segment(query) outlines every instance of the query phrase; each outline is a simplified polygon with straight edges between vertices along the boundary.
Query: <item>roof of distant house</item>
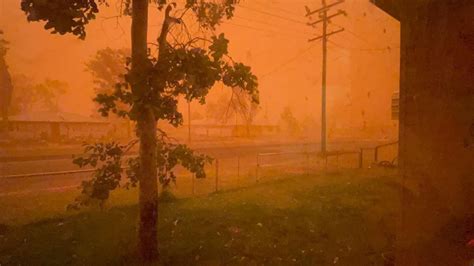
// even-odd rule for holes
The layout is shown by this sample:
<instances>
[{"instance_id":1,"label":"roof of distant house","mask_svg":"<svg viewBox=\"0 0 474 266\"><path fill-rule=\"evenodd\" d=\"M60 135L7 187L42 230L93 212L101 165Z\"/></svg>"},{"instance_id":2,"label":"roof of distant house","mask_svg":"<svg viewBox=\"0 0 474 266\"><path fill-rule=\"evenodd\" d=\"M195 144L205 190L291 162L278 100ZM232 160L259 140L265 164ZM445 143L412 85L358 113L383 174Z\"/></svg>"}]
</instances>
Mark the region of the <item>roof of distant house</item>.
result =
<instances>
[{"instance_id":1,"label":"roof of distant house","mask_svg":"<svg viewBox=\"0 0 474 266\"><path fill-rule=\"evenodd\" d=\"M25 113L13 116L9 116L9 121L16 122L44 122L57 123L61 122L66 123L109 123L105 120L102 120L77 114L64 112L32 112L30 113Z\"/></svg>"}]
</instances>

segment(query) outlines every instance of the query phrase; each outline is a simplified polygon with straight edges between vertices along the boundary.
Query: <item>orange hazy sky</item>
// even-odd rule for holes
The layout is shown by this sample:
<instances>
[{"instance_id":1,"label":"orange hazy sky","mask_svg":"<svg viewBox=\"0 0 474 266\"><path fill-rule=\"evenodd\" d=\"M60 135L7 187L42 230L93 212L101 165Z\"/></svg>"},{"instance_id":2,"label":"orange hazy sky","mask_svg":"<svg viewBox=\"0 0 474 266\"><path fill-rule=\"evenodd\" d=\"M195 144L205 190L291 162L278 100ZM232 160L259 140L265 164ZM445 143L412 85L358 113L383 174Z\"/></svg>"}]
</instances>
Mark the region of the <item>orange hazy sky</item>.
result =
<instances>
[{"instance_id":1,"label":"orange hazy sky","mask_svg":"<svg viewBox=\"0 0 474 266\"><path fill-rule=\"evenodd\" d=\"M230 50L233 57L250 65L259 78L262 106L273 120L277 119L285 106L291 106L297 115L312 114L319 116L321 85L321 41L309 43L308 38L317 36L321 29L308 27L305 23L309 21L305 16L305 5L315 9L320 5L320 1L287 0L243 0L237 8L234 19L223 24L218 30L225 32L230 41ZM5 36L10 42L10 50L7 58L11 72L24 74L36 80L47 78L62 80L69 83L70 90L61 100L61 110L89 115L93 112L93 89L90 75L84 71L84 63L99 49L107 47L121 48L130 46L130 18L126 17L116 19L106 18L117 14L117 8L113 3L107 8L103 7L98 18L87 26L87 39L83 41L69 35L63 36L51 34L44 30L42 23L28 23L20 8L18 0L0 0L0 28L5 32ZM346 9L348 17L338 17L333 20L332 29L343 26L347 31L330 38L328 57L328 98L330 113L343 115L351 113L352 103L364 95L374 93L380 99L367 100L367 112L374 113L374 117L389 118L389 94L398 89L399 63L399 24L391 18L365 0L348 0L336 9ZM160 27L160 13L152 9L150 13L150 39L154 39ZM222 88L216 88L215 95Z\"/></svg>"}]
</instances>

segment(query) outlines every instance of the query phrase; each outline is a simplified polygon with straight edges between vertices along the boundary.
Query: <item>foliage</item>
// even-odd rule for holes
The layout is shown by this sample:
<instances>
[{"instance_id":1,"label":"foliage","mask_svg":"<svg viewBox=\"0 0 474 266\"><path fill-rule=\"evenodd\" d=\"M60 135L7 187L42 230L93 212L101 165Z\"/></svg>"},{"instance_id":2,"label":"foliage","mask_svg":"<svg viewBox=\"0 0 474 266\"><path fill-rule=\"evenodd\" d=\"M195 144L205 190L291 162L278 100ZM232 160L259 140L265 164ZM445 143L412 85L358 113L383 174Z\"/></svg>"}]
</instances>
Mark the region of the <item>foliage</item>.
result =
<instances>
[{"instance_id":1,"label":"foliage","mask_svg":"<svg viewBox=\"0 0 474 266\"><path fill-rule=\"evenodd\" d=\"M135 139L126 145L122 145L116 142L87 144L84 144L84 149L85 155L74 159L72 162L82 168L88 166L96 168L93 178L82 183L82 195L77 198L75 203L70 206L72 208L97 204L102 205L105 200L109 198L110 192L122 185L125 188L135 187L139 181L138 170L139 172L139 158L135 156L128 158L124 156L134 147L137 142ZM198 178L205 178L204 165L213 161L210 157L196 153L185 145L172 143L166 140L166 135L163 131L161 137L158 141L157 151L158 179L164 188L168 188L171 183L176 183L176 177L175 170L178 165L182 166ZM123 179L127 180L125 183Z\"/></svg>"},{"instance_id":2,"label":"foliage","mask_svg":"<svg viewBox=\"0 0 474 266\"><path fill-rule=\"evenodd\" d=\"M130 56L130 49L113 49L108 47L103 49L98 50L94 56L86 63L86 70L93 76L94 89L97 94L102 93L112 93L117 83L124 82L124 76L126 72L125 64Z\"/></svg>"},{"instance_id":3,"label":"foliage","mask_svg":"<svg viewBox=\"0 0 474 266\"><path fill-rule=\"evenodd\" d=\"M235 112L241 116L247 127L247 130L249 130L249 126L252 124L255 117L259 111L259 106L251 98L248 94L246 94L241 90L237 88L233 88L233 94L231 100L231 104L232 108Z\"/></svg>"},{"instance_id":4,"label":"foliage","mask_svg":"<svg viewBox=\"0 0 474 266\"><path fill-rule=\"evenodd\" d=\"M59 110L58 102L61 95L65 94L68 89L68 84L58 80L46 79L40 83L35 83L24 75L13 75L13 83L15 87L15 91L13 92L10 110L11 114L16 114L24 112L41 111L52 111L54 112Z\"/></svg>"},{"instance_id":5,"label":"foliage","mask_svg":"<svg viewBox=\"0 0 474 266\"><path fill-rule=\"evenodd\" d=\"M21 8L27 15L27 19L30 21L46 21L44 28L47 30L52 30L52 33L58 33L63 35L67 33L72 33L82 39L86 37L85 25L89 23L89 21L95 19L96 15L99 11L98 4L105 3L105 0L70 0L66 1L62 0L21 0Z\"/></svg>"},{"instance_id":6,"label":"foliage","mask_svg":"<svg viewBox=\"0 0 474 266\"><path fill-rule=\"evenodd\" d=\"M86 35L85 27L90 21L95 19L101 5L108 5L108 0L70 0L66 1L62 0L21 0L21 8L27 15L28 21L46 21L44 28L52 33L58 33L62 35L69 33L77 36L81 39L85 39ZM213 29L222 22L224 18L230 19L233 15L238 0L207 1L199 0L186 0L184 7L190 9L194 12L199 23L204 29ZM175 1L163 0L150 0L158 5L158 9L162 10L166 6L172 4L176 5ZM124 15L131 15L131 4L132 0L125 0L123 11Z\"/></svg>"},{"instance_id":7,"label":"foliage","mask_svg":"<svg viewBox=\"0 0 474 266\"><path fill-rule=\"evenodd\" d=\"M126 67L126 63L129 58L131 53L129 49L113 49L108 47L103 49L98 50L94 56L86 63L86 70L92 75L94 86L94 90L96 94L112 94L114 91L117 84L125 82ZM127 106L119 104L120 109L126 110Z\"/></svg>"},{"instance_id":8,"label":"foliage","mask_svg":"<svg viewBox=\"0 0 474 266\"><path fill-rule=\"evenodd\" d=\"M111 113L134 120L139 120L144 108L151 108L157 121L163 120L176 127L183 124L183 116L178 110L177 105L179 97L183 97L189 101L197 100L200 104L205 104L205 98L211 88L218 82L230 87L236 88L248 94L252 103L258 104L257 78L251 73L251 68L241 63L234 62L228 55L228 41L222 33L217 36L213 36L210 40L206 40L209 44L206 50L197 46L196 41L204 39L200 37L191 38L185 42L176 41L157 44L160 48L157 56L149 55L148 62L144 71L139 75L145 75L147 91L133 91L131 85L139 81L128 65L124 82L117 84L113 93L99 93L95 99L101 106L99 110L102 115L107 116ZM204 163L209 159L201 155L195 155L190 149L183 145L177 145L168 143L162 139L158 144L157 156L158 176L160 183L166 186L177 178L172 170L179 163L199 177L204 176ZM203 21L202 27L212 28L221 21L212 19ZM203 16L202 6L193 11L200 10L196 16ZM132 165L131 169L138 169L138 159ZM216 9L208 12L222 12Z\"/></svg>"},{"instance_id":9,"label":"foliage","mask_svg":"<svg viewBox=\"0 0 474 266\"><path fill-rule=\"evenodd\" d=\"M72 162L82 168L82 167L88 166L97 167L94 176L91 180L83 181L82 186L82 195L77 199L75 207L79 205L89 205L93 203L101 203L109 198L110 191L119 187L123 170L122 165L122 160L123 156L129 148L133 146L133 142L127 145L121 145L115 142L109 142L111 143L84 144L86 156L75 158Z\"/></svg>"},{"instance_id":10,"label":"foliage","mask_svg":"<svg viewBox=\"0 0 474 266\"><path fill-rule=\"evenodd\" d=\"M216 100L207 102L205 107L206 109L206 118L214 120L214 122L222 123L226 123L230 117L234 117L236 114L235 110L233 109L230 100L229 102L230 94L224 93L220 94Z\"/></svg>"},{"instance_id":11,"label":"foliage","mask_svg":"<svg viewBox=\"0 0 474 266\"><path fill-rule=\"evenodd\" d=\"M241 120L245 125L250 126L253 122L255 117L258 113L260 111L258 103L252 100L252 96L243 90L239 88L233 88L230 93L223 93L218 96L217 100L211 101L206 104L206 117L215 121L215 122L227 124L230 118L235 117L240 117Z\"/></svg>"},{"instance_id":12,"label":"foliage","mask_svg":"<svg viewBox=\"0 0 474 266\"><path fill-rule=\"evenodd\" d=\"M253 102L258 103L257 79L251 72L250 68L240 63L230 63L224 60L224 55L227 55L227 41L223 34L213 38L212 43L207 51L194 46L169 48L158 58L150 58L147 76L149 90L143 93L132 92L130 85L134 83L134 78L130 73L126 74L126 83L118 84L113 94L99 94L94 100L101 104L99 111L106 117L111 112L123 117L127 116L133 120L137 120L141 107L151 105L155 113L156 120L165 120L176 127L182 124L182 114L177 111L177 98L182 95L189 101L198 100L201 104L205 104L205 97L216 82L221 81L227 86L240 88L251 96ZM130 105L132 111L128 112L118 107L118 102Z\"/></svg>"},{"instance_id":13,"label":"foliage","mask_svg":"<svg viewBox=\"0 0 474 266\"><path fill-rule=\"evenodd\" d=\"M159 10L164 12L163 26L157 43L151 44L158 48L156 54L150 50L147 60L140 62L139 72L135 66L132 72L131 60L127 60L123 81L119 78L112 91L103 89L94 100L100 105L99 111L104 117L112 114L141 123L151 111L156 122L166 122L176 127L183 124L183 116L178 109L178 99L184 98L188 101L196 100L203 105L210 90L218 81L231 88L238 88L249 95L253 103L258 104L257 77L251 73L251 68L239 62L235 62L228 54L228 41L223 33L217 35L214 31L223 21L232 17L238 0L187 0L181 3L165 0L151 0ZM66 1L22 0L22 8L28 16L28 21L46 21L45 28L60 34L71 33L81 38L85 38L85 25L95 18L100 4L107 4L106 0L76 0ZM92 180L84 184L83 191L86 197L101 201L107 198L110 191L119 186L123 170L125 149L130 146L116 143L86 145L86 158L76 158L75 162L81 167L94 164L100 165ZM157 142L157 154L158 178L165 187L175 180L174 168L179 164L200 177L204 177L204 163L211 161L207 156L197 155L186 146L169 142L164 132L159 131L161 135ZM100 67L96 63L102 61L111 56L112 52L104 50L87 66L95 72L96 86L107 88L116 80L107 80L97 71ZM126 173L132 186L139 181L138 173L140 168L138 157L125 161L128 166ZM186 24L188 20L197 21L200 33L190 33ZM123 10L125 15L131 15L131 0L124 0ZM110 59L110 63L123 60L121 56ZM207 43L206 49L196 44L202 41ZM211 34L210 40L204 37L203 30Z\"/></svg>"}]
</instances>

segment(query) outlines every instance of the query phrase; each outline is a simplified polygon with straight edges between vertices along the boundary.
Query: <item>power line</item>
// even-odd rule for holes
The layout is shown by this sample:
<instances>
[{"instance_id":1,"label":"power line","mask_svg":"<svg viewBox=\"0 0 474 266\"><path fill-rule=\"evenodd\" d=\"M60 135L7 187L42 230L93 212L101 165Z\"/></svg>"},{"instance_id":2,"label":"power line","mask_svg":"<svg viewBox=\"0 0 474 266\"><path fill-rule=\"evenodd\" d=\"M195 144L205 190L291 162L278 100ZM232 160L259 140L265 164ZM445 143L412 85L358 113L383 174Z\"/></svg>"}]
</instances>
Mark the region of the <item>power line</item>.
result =
<instances>
[{"instance_id":1,"label":"power line","mask_svg":"<svg viewBox=\"0 0 474 266\"><path fill-rule=\"evenodd\" d=\"M344 49L349 50L370 51L382 51L394 49L399 49L400 47L401 46L393 45L389 45L385 48L353 48L341 47L340 45L340 48ZM369 42L369 41L358 34L351 30L346 27L344 27L345 31L347 31L347 32L361 41L369 45L370 46L375 46ZM342 28L342 26L336 23L331 22L331 24ZM332 43L337 46L337 44L333 42Z\"/></svg>"},{"instance_id":2,"label":"power line","mask_svg":"<svg viewBox=\"0 0 474 266\"><path fill-rule=\"evenodd\" d=\"M282 33L280 32L268 30L269 29L264 29L256 27L240 24L235 23L231 22L223 22L223 24L231 25L233 26L245 28L253 30L267 33L272 35L273 38L281 37ZM302 39L303 35L287 33L283 33L285 35L295 37L295 36L300 37L301 37ZM271 36L267 36L265 37L269 37Z\"/></svg>"},{"instance_id":3,"label":"power line","mask_svg":"<svg viewBox=\"0 0 474 266\"><path fill-rule=\"evenodd\" d=\"M381 52L386 51L390 51L393 49L397 49L397 47L394 47L388 46L384 48L351 48L345 47L331 40L328 40L330 43L341 49L346 50L352 50L368 52L377 51Z\"/></svg>"},{"instance_id":4,"label":"power line","mask_svg":"<svg viewBox=\"0 0 474 266\"><path fill-rule=\"evenodd\" d=\"M360 36L354 32L349 29L345 28L345 29L348 33L352 35L358 39L368 44L370 43L364 38ZM338 24L332 22L330 23L334 25L342 28L343 27Z\"/></svg>"},{"instance_id":5,"label":"power line","mask_svg":"<svg viewBox=\"0 0 474 266\"><path fill-rule=\"evenodd\" d=\"M258 3L258 2L254 0L255 2L256 3L260 5L265 7L266 8L274 9L275 10L280 10L278 11L283 12L287 14L292 14L299 17L299 16L303 15L302 14L294 12L295 11L290 11L290 10L274 6L272 6L268 7L266 4L262 3Z\"/></svg>"},{"instance_id":6,"label":"power line","mask_svg":"<svg viewBox=\"0 0 474 266\"><path fill-rule=\"evenodd\" d=\"M241 5L238 5L241 7L252 11L270 16L278 18L284 20L299 24L306 25L306 23L298 20L286 17L276 14L249 7Z\"/></svg>"},{"instance_id":7,"label":"power line","mask_svg":"<svg viewBox=\"0 0 474 266\"><path fill-rule=\"evenodd\" d=\"M234 18L235 18L251 22L259 23L262 24L272 26L273 26L274 28L275 24L270 23L266 21L261 20L251 19L235 15L234 14ZM291 33L294 33L309 34L309 32L301 31L293 29L292 30L288 29L284 29L282 30L291 31ZM280 31L283 29L280 27L279 26L278 31Z\"/></svg>"},{"instance_id":8,"label":"power line","mask_svg":"<svg viewBox=\"0 0 474 266\"><path fill-rule=\"evenodd\" d=\"M312 46L314 45L310 46L306 49L302 50L294 56L287 60L270 71L260 76L261 81L262 80L268 76L273 74L281 69L297 60L300 57L312 49L314 46Z\"/></svg>"}]
</instances>

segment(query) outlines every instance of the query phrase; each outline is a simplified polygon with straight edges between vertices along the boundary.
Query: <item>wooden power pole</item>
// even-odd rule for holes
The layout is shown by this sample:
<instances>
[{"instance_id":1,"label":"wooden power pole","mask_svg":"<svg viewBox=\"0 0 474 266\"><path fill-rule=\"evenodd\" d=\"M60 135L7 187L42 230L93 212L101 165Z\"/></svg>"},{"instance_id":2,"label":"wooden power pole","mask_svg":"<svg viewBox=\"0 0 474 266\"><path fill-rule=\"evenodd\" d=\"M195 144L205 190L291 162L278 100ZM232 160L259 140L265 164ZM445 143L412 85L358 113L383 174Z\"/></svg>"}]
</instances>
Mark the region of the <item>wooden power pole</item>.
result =
<instances>
[{"instance_id":1,"label":"wooden power pole","mask_svg":"<svg viewBox=\"0 0 474 266\"><path fill-rule=\"evenodd\" d=\"M346 12L342 10L338 10L335 14L329 15L328 13L331 9L331 8L344 2L344 0L338 0L337 2L330 4L326 4L326 0L322 0L322 7L316 10L312 11L306 6L306 17L311 18L312 15L317 14L319 15L319 19L308 23L309 26L315 27L319 24L322 24L322 35L308 40L312 42L322 39L322 99L321 122L321 153L324 155L327 151L327 136L326 113L326 94L327 72L327 45L328 37L341 32L344 31L344 27L339 29L328 33L328 25L333 17L341 15L346 15Z\"/></svg>"}]
</instances>

